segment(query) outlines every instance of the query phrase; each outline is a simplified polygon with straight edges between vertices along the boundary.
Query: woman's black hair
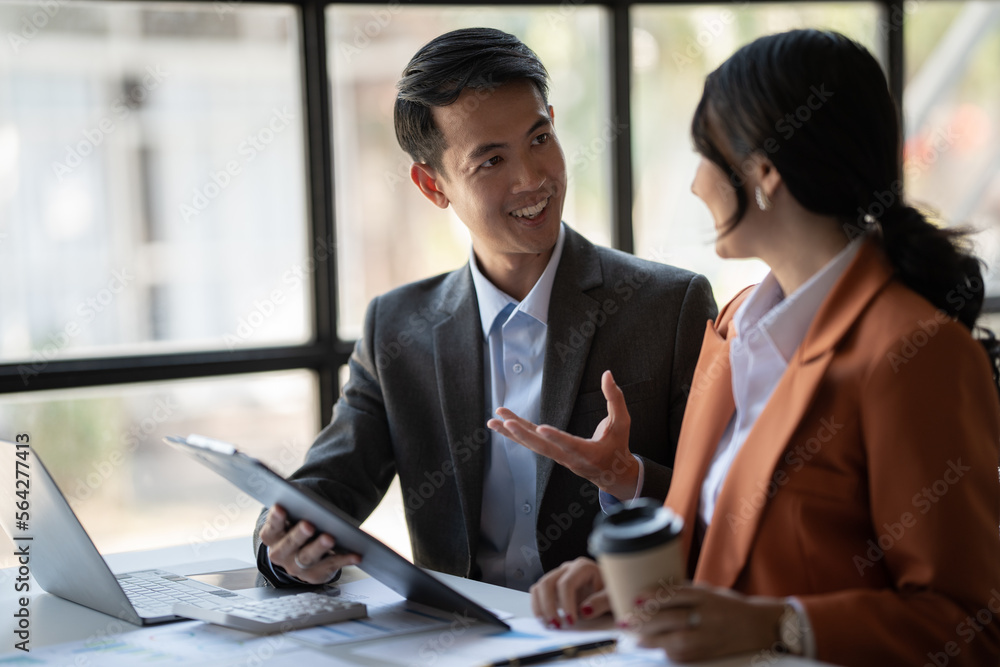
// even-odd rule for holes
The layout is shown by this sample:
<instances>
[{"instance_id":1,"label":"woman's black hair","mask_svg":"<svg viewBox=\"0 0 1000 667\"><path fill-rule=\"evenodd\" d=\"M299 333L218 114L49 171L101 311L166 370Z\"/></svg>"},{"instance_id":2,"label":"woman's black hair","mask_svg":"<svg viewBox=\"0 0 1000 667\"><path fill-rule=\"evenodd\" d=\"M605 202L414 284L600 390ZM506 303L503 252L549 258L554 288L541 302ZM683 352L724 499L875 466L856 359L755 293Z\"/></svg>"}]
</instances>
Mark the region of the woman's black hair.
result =
<instances>
[{"instance_id":1,"label":"woman's black hair","mask_svg":"<svg viewBox=\"0 0 1000 667\"><path fill-rule=\"evenodd\" d=\"M983 305L984 285L980 261L969 251L968 230L934 226L918 210L904 203L899 112L878 62L865 47L837 32L813 30L796 30L759 38L740 49L708 77L691 126L696 150L728 174L737 196L737 210L729 224L729 231L743 219L749 203L743 168L753 154L764 155L775 165L791 195L808 211L841 219L850 238L872 229L881 229L880 242L901 281L972 331ZM989 333L984 341L998 381L999 345ZM737 165L728 161L713 136L724 140Z\"/></svg>"}]
</instances>

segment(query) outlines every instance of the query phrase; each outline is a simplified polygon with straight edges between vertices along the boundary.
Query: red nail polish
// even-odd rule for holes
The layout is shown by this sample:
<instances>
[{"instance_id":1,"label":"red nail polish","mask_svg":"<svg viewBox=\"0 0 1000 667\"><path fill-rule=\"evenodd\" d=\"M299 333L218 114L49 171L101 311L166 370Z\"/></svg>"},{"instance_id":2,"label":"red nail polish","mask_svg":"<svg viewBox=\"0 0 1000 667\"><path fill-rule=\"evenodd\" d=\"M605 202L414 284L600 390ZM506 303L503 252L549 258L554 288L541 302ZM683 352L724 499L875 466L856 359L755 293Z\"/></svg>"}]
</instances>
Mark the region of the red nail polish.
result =
<instances>
[{"instance_id":1,"label":"red nail polish","mask_svg":"<svg viewBox=\"0 0 1000 667\"><path fill-rule=\"evenodd\" d=\"M567 623L569 626L573 626L575 622L574 617L571 615L567 615L566 618Z\"/></svg>"},{"instance_id":2,"label":"red nail polish","mask_svg":"<svg viewBox=\"0 0 1000 667\"><path fill-rule=\"evenodd\" d=\"M561 624L559 620L558 619L554 619L550 622L555 628L556 629L561 629Z\"/></svg>"},{"instance_id":3,"label":"red nail polish","mask_svg":"<svg viewBox=\"0 0 1000 667\"><path fill-rule=\"evenodd\" d=\"M634 606L642 606L646 602L645 598L640 596L636 598L634 602Z\"/></svg>"},{"instance_id":4,"label":"red nail polish","mask_svg":"<svg viewBox=\"0 0 1000 667\"><path fill-rule=\"evenodd\" d=\"M581 615L584 617L590 617L594 612L592 606L588 605L584 605L581 609Z\"/></svg>"}]
</instances>

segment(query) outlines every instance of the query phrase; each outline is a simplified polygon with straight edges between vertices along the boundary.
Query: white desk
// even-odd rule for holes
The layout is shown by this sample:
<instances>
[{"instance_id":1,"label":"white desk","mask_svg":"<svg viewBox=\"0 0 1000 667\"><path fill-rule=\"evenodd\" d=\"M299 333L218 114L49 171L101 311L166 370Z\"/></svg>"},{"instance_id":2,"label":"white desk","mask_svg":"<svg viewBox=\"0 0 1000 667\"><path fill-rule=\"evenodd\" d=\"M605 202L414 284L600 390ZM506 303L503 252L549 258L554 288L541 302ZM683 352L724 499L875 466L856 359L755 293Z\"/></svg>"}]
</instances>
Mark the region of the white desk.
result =
<instances>
[{"instance_id":1,"label":"white desk","mask_svg":"<svg viewBox=\"0 0 1000 667\"><path fill-rule=\"evenodd\" d=\"M15 634L11 611L17 609L16 600L21 594L15 592L15 569L0 570L0 613L4 620L0 630L0 665L7 658L18 656L25 657L37 655L36 650L46 646L96 637L109 637L141 629L136 626L45 593L32 580L30 641L31 653L14 650ZM196 560L190 547L181 546L149 551L107 555L106 559L114 572L122 572L156 567L188 575L196 575L254 567L248 537L211 543L200 550ZM486 606L523 617L530 616L529 596L525 593L443 574L435 575L462 593ZM384 663L354 654L345 646L322 649L327 654L342 660L344 665L379 665ZM226 575L229 581L212 581L230 588L233 581L252 586L253 574L244 570ZM280 651L273 655L256 655L247 665L277 665L280 661ZM700 665L730 667L749 665L751 656ZM787 658L767 664L796 665L819 665L814 662ZM344 577L344 582L368 576L354 568L348 568ZM261 597L276 594L271 589L258 588L252 593ZM83 660L80 665L94 665L93 661ZM147 629L151 633L167 624ZM298 647L289 641L282 644Z\"/></svg>"}]
</instances>

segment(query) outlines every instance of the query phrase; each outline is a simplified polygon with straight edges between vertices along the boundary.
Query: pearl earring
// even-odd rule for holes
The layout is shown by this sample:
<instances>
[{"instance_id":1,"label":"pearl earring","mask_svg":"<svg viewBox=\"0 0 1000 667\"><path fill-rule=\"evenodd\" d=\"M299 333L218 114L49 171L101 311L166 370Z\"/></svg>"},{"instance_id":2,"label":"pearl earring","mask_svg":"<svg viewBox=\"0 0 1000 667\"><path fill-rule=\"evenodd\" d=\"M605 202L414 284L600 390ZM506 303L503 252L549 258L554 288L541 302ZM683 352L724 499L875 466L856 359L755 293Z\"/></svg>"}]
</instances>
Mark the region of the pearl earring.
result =
<instances>
[{"instance_id":1,"label":"pearl earring","mask_svg":"<svg viewBox=\"0 0 1000 667\"><path fill-rule=\"evenodd\" d=\"M771 201L760 186L755 187L755 196L757 204L760 210L765 211L769 210L771 206Z\"/></svg>"}]
</instances>

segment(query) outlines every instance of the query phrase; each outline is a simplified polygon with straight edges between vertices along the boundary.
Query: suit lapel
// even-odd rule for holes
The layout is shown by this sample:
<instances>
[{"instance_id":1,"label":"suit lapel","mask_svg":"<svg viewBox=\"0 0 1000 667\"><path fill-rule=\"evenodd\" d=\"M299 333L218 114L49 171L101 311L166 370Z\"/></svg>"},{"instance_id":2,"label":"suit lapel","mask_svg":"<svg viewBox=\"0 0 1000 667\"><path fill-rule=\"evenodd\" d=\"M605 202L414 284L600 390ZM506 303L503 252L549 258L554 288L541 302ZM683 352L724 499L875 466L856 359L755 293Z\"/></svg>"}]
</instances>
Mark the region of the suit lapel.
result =
<instances>
[{"instance_id":1,"label":"suit lapel","mask_svg":"<svg viewBox=\"0 0 1000 667\"><path fill-rule=\"evenodd\" d=\"M570 420L591 346L592 337L571 334L581 330L581 325L587 321L587 313L599 304L584 292L603 283L599 257L594 246L567 226L563 250L553 285L548 317L545 359L543 373L540 412L540 422L565 430ZM542 501L554 464L551 458L537 456L536 479L537 498Z\"/></svg>"},{"instance_id":2,"label":"suit lapel","mask_svg":"<svg viewBox=\"0 0 1000 667\"><path fill-rule=\"evenodd\" d=\"M822 304L803 341L735 459L721 490L711 524L706 534L696 572L696 580L727 587L734 586L747 560L767 502L767 493L781 459L812 401L835 356L836 346L849 331L863 311L892 277L892 269L874 241L868 239ZM720 437L702 441L702 456L712 457ZM731 375L727 387L717 386L732 401ZM706 467L697 479L703 480Z\"/></svg>"},{"instance_id":3,"label":"suit lapel","mask_svg":"<svg viewBox=\"0 0 1000 667\"><path fill-rule=\"evenodd\" d=\"M692 380L692 385L682 426L671 484L665 504L684 519L683 546L690 564L694 528L696 524L702 484L716 449L711 446L701 446L707 443L718 443L734 413L735 406L731 390L731 368L729 358L730 344L711 322L707 325L698 362Z\"/></svg>"},{"instance_id":4,"label":"suit lapel","mask_svg":"<svg viewBox=\"0 0 1000 667\"><path fill-rule=\"evenodd\" d=\"M443 419L462 506L470 563L475 559L481 514L485 451L489 436L484 413L485 397L481 323L470 270L466 268L448 279L454 281L444 298L444 309L452 314L436 325L433 330L435 367Z\"/></svg>"}]
</instances>

